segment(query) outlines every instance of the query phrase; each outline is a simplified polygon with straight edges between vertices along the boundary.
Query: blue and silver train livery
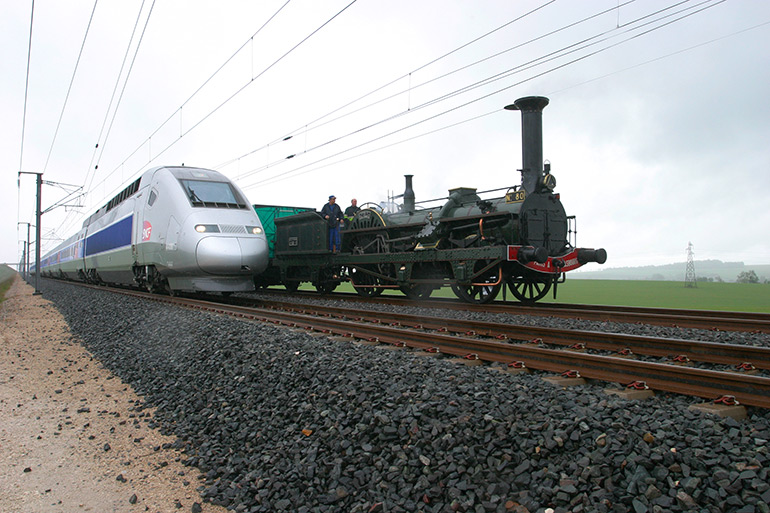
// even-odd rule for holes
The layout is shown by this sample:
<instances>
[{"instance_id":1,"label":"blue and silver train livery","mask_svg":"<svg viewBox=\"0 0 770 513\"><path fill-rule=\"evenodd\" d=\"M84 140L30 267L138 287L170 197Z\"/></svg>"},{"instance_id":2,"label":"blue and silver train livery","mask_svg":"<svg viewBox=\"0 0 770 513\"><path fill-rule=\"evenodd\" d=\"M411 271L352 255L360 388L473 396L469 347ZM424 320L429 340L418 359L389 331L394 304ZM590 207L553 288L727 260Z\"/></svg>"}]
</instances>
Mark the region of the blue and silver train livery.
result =
<instances>
[{"instance_id":1,"label":"blue and silver train livery","mask_svg":"<svg viewBox=\"0 0 770 513\"><path fill-rule=\"evenodd\" d=\"M65 241L40 261L43 275L100 283L139 286L154 292L229 292L254 290L253 276L264 271L268 262L268 245L261 223L242 191L220 172L198 168L165 166L150 169L87 219L77 233Z\"/></svg>"}]
</instances>

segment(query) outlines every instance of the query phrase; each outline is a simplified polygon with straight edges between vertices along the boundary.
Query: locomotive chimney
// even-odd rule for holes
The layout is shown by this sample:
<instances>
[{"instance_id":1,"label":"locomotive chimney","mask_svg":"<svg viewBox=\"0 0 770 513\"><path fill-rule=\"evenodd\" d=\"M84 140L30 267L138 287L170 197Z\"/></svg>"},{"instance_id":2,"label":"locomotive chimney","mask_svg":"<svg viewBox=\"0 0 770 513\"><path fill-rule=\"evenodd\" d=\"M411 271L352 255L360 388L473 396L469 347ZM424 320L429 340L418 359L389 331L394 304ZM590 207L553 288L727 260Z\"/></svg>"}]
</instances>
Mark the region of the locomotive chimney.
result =
<instances>
[{"instance_id":1,"label":"locomotive chimney","mask_svg":"<svg viewBox=\"0 0 770 513\"><path fill-rule=\"evenodd\" d=\"M543 173L542 115L542 111L549 103L548 98L536 96L519 98L511 105L506 106L505 110L520 110L522 115L522 185L528 194L536 191Z\"/></svg>"},{"instance_id":2,"label":"locomotive chimney","mask_svg":"<svg viewBox=\"0 0 770 513\"><path fill-rule=\"evenodd\" d=\"M413 175L404 175L406 180L406 188L403 197L404 201L403 206L403 210L407 212L413 212L415 209L415 194L412 187L412 181Z\"/></svg>"}]
</instances>

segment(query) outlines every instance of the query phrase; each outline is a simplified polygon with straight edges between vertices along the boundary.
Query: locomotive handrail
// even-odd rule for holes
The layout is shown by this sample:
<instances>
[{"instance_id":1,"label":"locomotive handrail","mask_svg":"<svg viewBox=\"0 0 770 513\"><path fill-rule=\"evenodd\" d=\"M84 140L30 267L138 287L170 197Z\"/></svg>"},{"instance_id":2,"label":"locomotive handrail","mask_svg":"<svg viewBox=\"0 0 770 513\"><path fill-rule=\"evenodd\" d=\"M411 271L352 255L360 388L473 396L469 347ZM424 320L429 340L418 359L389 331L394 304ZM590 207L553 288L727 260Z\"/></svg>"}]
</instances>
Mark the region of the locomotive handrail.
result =
<instances>
[{"instance_id":1,"label":"locomotive handrail","mask_svg":"<svg viewBox=\"0 0 770 513\"><path fill-rule=\"evenodd\" d=\"M502 191L518 190L522 186L518 185L514 185L512 186L504 187L493 189L481 191L477 191L476 194L478 195ZM451 196L445 196L432 199L417 201L419 202L415 202L415 205L434 202L439 201L444 201L448 200Z\"/></svg>"},{"instance_id":2,"label":"locomotive handrail","mask_svg":"<svg viewBox=\"0 0 770 513\"><path fill-rule=\"evenodd\" d=\"M383 212L384 208L378 204L373 202L367 202L360 206L359 212L367 209L377 212L375 211Z\"/></svg>"}]
</instances>

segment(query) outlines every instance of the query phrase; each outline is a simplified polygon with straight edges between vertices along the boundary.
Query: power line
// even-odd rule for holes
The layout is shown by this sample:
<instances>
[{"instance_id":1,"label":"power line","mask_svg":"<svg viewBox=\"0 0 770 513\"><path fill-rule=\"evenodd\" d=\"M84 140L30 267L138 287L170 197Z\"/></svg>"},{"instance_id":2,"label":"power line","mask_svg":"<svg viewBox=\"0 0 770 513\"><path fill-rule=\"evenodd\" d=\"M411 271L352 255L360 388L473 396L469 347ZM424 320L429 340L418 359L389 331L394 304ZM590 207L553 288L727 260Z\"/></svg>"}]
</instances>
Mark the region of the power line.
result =
<instances>
[{"instance_id":1,"label":"power line","mask_svg":"<svg viewBox=\"0 0 770 513\"><path fill-rule=\"evenodd\" d=\"M583 40L546 55L541 56L497 74L438 97L419 105L397 113L349 133L338 137L302 152L303 154L338 141L347 137L416 111L442 101L502 79L514 74L534 67L537 63L542 64L576 51L567 52L568 49L617 30L622 26L618 25L617 28L612 29ZM419 87L436 81L485 61L573 27L620 8L636 1L631 0L626 2L566 25L560 28L486 57L437 77L426 81L412 88L397 93L340 116L315 127L293 135L289 135L262 146L224 164L214 167L218 169L268 147L277 142L284 141L301 134L361 111ZM643 16L623 25L623 27L691 1L692 0L683 0L683 1L650 14ZM286 160L281 159L242 174L240 178L260 172ZM360 98L359 100L396 82L392 81L387 84ZM511 21L486 34L488 35L503 27L510 25ZM519 20L536 11L536 9L512 21ZM330 113L311 123L311 124L330 115ZM348 106L358 101L356 100L345 105ZM470 43L460 46L460 48L466 47ZM342 107L331 112L338 112ZM481 37L472 40L477 42ZM448 56L455 51L443 55ZM439 59L434 59L431 63L435 62ZM428 66L424 65L417 70Z\"/></svg>"},{"instance_id":2,"label":"power line","mask_svg":"<svg viewBox=\"0 0 770 513\"><path fill-rule=\"evenodd\" d=\"M507 77L519 73L605 41L610 38L601 39L592 43L587 42L617 30L617 27L604 32L563 47L558 50L538 57L519 65L448 93L437 97L404 111L399 112L317 145L300 153L305 154L362 132L400 117L411 114L424 108L433 105ZM285 163L288 157L270 163L242 174L241 178L255 174L281 163ZM515 86L556 70L564 66L557 67L492 93L496 94ZM642 16L624 25L625 28L633 24L665 11L672 7L668 7L652 13ZM409 128L438 116L433 116L398 130L396 132ZM491 95L486 95L459 106L464 107ZM567 65L591 56L599 52L594 52L574 61L568 62ZM666 15L655 22L688 10L684 9L673 14ZM640 29L651 22L639 26L623 31L625 32ZM457 107L443 112L439 116L455 111ZM674 6L686 3L691 0L685 0ZM603 51L619 44L618 43L600 51ZM299 154L294 154L292 158ZM705 0L709 2L713 0Z\"/></svg>"},{"instance_id":3,"label":"power line","mask_svg":"<svg viewBox=\"0 0 770 513\"><path fill-rule=\"evenodd\" d=\"M442 55L431 60L406 74L400 76L347 103L308 123L303 124L298 128L287 133L283 136L265 144L238 157L216 166L215 169L220 169L256 152L275 144L309 132L316 129L370 107L388 100L413 89L409 87L406 91L401 91L386 98L382 99L318 125L316 123L384 89L420 71L487 37L499 31L508 26L529 16L555 2L557 0L551 0L499 26L492 30L465 43ZM637 0L629 0L624 6ZM427 82L414 87L416 88L426 84ZM306 127L313 126L311 129Z\"/></svg>"},{"instance_id":4,"label":"power line","mask_svg":"<svg viewBox=\"0 0 770 513\"><path fill-rule=\"evenodd\" d=\"M95 145L91 160L83 184L84 189L86 183L89 183L89 188L95 176L98 167L98 160L96 166L92 166L100 145L99 143L102 139L107 121L109 117L112 106L120 81L135 35L144 8L145 0L143 0L138 13L124 56L113 90L108 106L105 112L105 115L96 144ZM73 211L72 213L67 215L60 225L60 228L64 228L69 229L72 223L76 222L77 218ZM113 114L113 122L115 117L119 103L118 103ZM88 195L91 189L86 189L84 196ZM126 84L128 79L128 74L126 77ZM110 128L111 130L112 123L110 123ZM89 182L89 174L91 178ZM149 15L147 20L149 22ZM131 65L133 67L133 60ZM125 82L124 84L124 90L125 88ZM122 97L122 91L121 93L121 99ZM101 152L99 158L101 158ZM154 5L154 0L153 1L153 7ZM152 7L150 13L152 12ZM143 38L144 31L142 35Z\"/></svg>"},{"instance_id":5,"label":"power line","mask_svg":"<svg viewBox=\"0 0 770 513\"><path fill-rule=\"evenodd\" d=\"M153 2L151 6L138 42L130 65L125 78L122 89L111 120L107 133L101 146L101 150L97 162L97 169L102 156L113 125L126 88L142 42L154 8L155 0Z\"/></svg>"},{"instance_id":6,"label":"power line","mask_svg":"<svg viewBox=\"0 0 770 513\"><path fill-rule=\"evenodd\" d=\"M170 115L134 150L123 160L122 165L130 158L134 155L156 134L184 108L217 74L243 50L250 41L253 42L254 38L288 5L291 0L287 0L252 36L248 39L207 78L180 106Z\"/></svg>"},{"instance_id":7,"label":"power line","mask_svg":"<svg viewBox=\"0 0 770 513\"><path fill-rule=\"evenodd\" d=\"M259 185L270 185L287 179L292 178L351 160L395 146L421 138L451 128L495 114L502 112L499 108L495 110L478 115L447 125L392 143L370 150L311 169L287 176L278 175L278 176L266 179L260 182L244 187L246 189Z\"/></svg>"},{"instance_id":8,"label":"power line","mask_svg":"<svg viewBox=\"0 0 770 513\"><path fill-rule=\"evenodd\" d=\"M21 139L19 171L23 169L23 161L24 145L26 121L26 116L28 97L29 80L31 56L32 36L34 16L34 0L32 0L31 8L28 52L26 73L24 102Z\"/></svg>"},{"instance_id":9,"label":"power line","mask_svg":"<svg viewBox=\"0 0 770 513\"><path fill-rule=\"evenodd\" d=\"M388 133L304 165L243 187L245 190L286 175L293 174L300 170L327 160L416 126L500 93L532 80L543 76L598 54L632 40L677 22L727 1L720 0L697 10L693 11L675 19L653 27L641 33L633 35L623 40L568 61L499 89L406 126L399 128ZM302 152L304 154L363 131L416 110L412 109L394 115L353 131L349 133L318 145ZM424 103L419 108L444 100L461 92L468 92L470 86L466 86L450 94ZM709 3L711 0L706 1L689 8L659 18L656 22ZM279 163L287 162L285 158L252 171L246 174L253 174ZM554 52L532 60L529 64L545 57L551 57L538 64L556 59L551 55L559 52ZM473 85L472 90L490 82L488 78ZM626 31L637 30L648 25L653 22L648 22L640 26ZM647 18L652 15L646 15L636 19L633 23ZM598 43L591 43L579 49L585 49ZM503 78L499 74L494 76L494 81ZM572 44L561 49L566 50L576 45ZM651 14L657 14L668 9L666 8ZM577 50L571 50L561 56L567 55ZM509 77L513 68L504 75ZM593 38L589 38L582 41L588 41ZM534 67L533 63L527 69Z\"/></svg>"},{"instance_id":10,"label":"power line","mask_svg":"<svg viewBox=\"0 0 770 513\"><path fill-rule=\"evenodd\" d=\"M597 51L574 60L560 66L557 66L540 74L533 76L509 86L498 90L494 92L476 99L454 108L443 112L439 114L413 124L390 133L367 142L353 147L347 150L342 151L324 159L319 160L305 166L288 171L287 172L262 181L257 183L261 184L269 181L278 179L279 181L285 175L289 173L294 173L298 171L306 168L317 163L329 159L327 158L332 158L346 152L351 151L373 142L407 129L425 122L429 120L434 119L442 115L466 106L470 104L498 93L520 84L528 80L531 80L535 78L569 65L583 59L587 58L596 54L597 53L601 52L630 40L636 37L643 35L644 34L639 34L639 35L631 37L625 40L612 45L601 49ZM481 87L482 85L486 85L491 82L491 79L499 80L501 78L497 78L497 76L492 76L494 77L489 77L483 81L476 83L471 85L475 87L468 86L453 92L455 94L449 95L444 95L448 97L447 98L470 90L477 87ZM204 121L218 109L224 104L223 102L220 106L213 110L197 123L195 126L197 126ZM427 102L421 106L419 106L415 109L423 107L431 104L431 102L436 103L446 98L438 97L440 98L435 98L429 102ZM229 101L244 88L242 88L224 102L226 103ZM328 144L331 142L335 142L347 136L343 136L324 144ZM397 114L399 115L389 117L385 120L381 121L382 122L386 121L395 117L397 117L401 114ZM645 34L653 30L660 28L666 25L662 25L644 33ZM514 68L510 69L506 71L510 73ZM682 19L693 14L685 16L679 19ZM316 148L311 148L311 150L307 150L305 153ZM371 151L375 151L377 150L372 150L366 153L371 153ZM675 20L670 23L672 23L680 20ZM257 184L252 184L252 185L248 187L251 187ZM390 146L400 143L394 143ZM638 27L634 29L634 30L638 30ZM302 174L305 172L310 172L305 170ZM546 56L544 56L539 59L542 59ZM155 157L156 159L160 154ZM583 47L584 50L587 47ZM252 80L253 82L254 78L253 76ZM196 127L194 127L189 130L191 130ZM352 135L352 133L351 133L347 135ZM421 137L420 135L415 137ZM685 3L684 1L680 3ZM565 48L570 48L569 46ZM548 62L547 60L543 62ZM411 140L410 138L406 140ZM349 158L354 158L353 156ZM584 40L583 42L588 41ZM724 1L726 0L722 0L722 2ZM435 130L434 132L439 130ZM703 2L706 3L708 2ZM637 21L639 20L634 20ZM625 24L628 25L630 24ZM593 36L596 37L598 36ZM575 45L570 45L573 46ZM548 59L551 60L553 59ZM503 78L505 77L500 77ZM355 133L357 132L352 132ZM428 132L431 133L433 132ZM347 160L349 159L344 159Z\"/></svg>"},{"instance_id":11,"label":"power line","mask_svg":"<svg viewBox=\"0 0 770 513\"><path fill-rule=\"evenodd\" d=\"M561 93L568 90L600 80L637 68L677 55L735 36L770 24L769 20L756 25L716 38L690 46L686 48L662 55L646 61L587 80L561 89L555 90L549 93L551 95Z\"/></svg>"},{"instance_id":12,"label":"power line","mask_svg":"<svg viewBox=\"0 0 770 513\"><path fill-rule=\"evenodd\" d=\"M299 42L256 76L251 78L251 81L246 84L234 93L223 102L207 114L179 137L183 137L193 130L244 90L252 83L263 75L287 56L340 15L358 0L352 0L350 3ZM174 141L165 148L153 158L153 160L157 158L174 145L178 141Z\"/></svg>"},{"instance_id":13,"label":"power line","mask_svg":"<svg viewBox=\"0 0 770 513\"><path fill-rule=\"evenodd\" d=\"M185 100L179 108L178 108L162 123L151 133L147 140L151 139L154 135L164 127L175 115L181 111L183 107L191 101L226 65L241 52L242 49L268 25L289 3L292 0L286 0L286 2L247 40L214 72ZM146 141L141 144L131 153L124 160L121 166L145 145ZM104 182L118 170L119 166L107 175L97 186ZM93 181L94 173L89 184L89 189L85 194L90 194L91 190L90 186ZM89 175L91 172L91 164L93 164L93 156L92 161L89 165ZM66 219L62 226L67 222ZM124 58L124 65L125 63L125 56ZM105 129L103 125L102 130ZM140 15L142 10L140 9ZM132 41L133 39L133 33L132 35ZM129 43L129 49L130 47L130 41ZM122 73L122 67L121 69L121 75ZM113 99L114 97L114 91L113 93ZM99 137L101 138L101 132ZM128 53L128 48L126 54ZM110 103L112 103L112 99ZM137 23L138 25L138 18ZM146 23L145 28L146 30ZM117 89L117 82L116 87ZM125 90L125 83L124 88ZM109 114L109 107L108 112Z\"/></svg>"},{"instance_id":14,"label":"power line","mask_svg":"<svg viewBox=\"0 0 770 513\"><path fill-rule=\"evenodd\" d=\"M68 89L65 98L64 102L49 151L44 167L43 171L45 174L50 159L67 104L83 52L93 19L98 0L95 0L92 11L81 46L76 62Z\"/></svg>"},{"instance_id":15,"label":"power line","mask_svg":"<svg viewBox=\"0 0 770 513\"><path fill-rule=\"evenodd\" d=\"M125 54L115 84L110 101L107 108L100 132L89 167L88 174L91 174L91 178L87 190L89 190L95 176L98 165L92 169L93 163L106 125L119 84L129 53L141 16L144 6L145 0L143 0L139 10ZM85 180L88 181L88 175Z\"/></svg>"},{"instance_id":16,"label":"power line","mask_svg":"<svg viewBox=\"0 0 770 513\"><path fill-rule=\"evenodd\" d=\"M251 79L221 103L209 112L183 133L181 133L179 138L175 140L150 159L146 165L158 158L185 136L187 135L234 98L260 77L326 26L339 16L358 0L352 0L351 2L309 34L256 76L251 77ZM97 184L97 186L105 182L107 178L116 172L125 162L125 161L114 169L107 177ZM144 168L140 168L133 173L132 178L141 172ZM91 189L89 184L89 190Z\"/></svg>"}]
</instances>

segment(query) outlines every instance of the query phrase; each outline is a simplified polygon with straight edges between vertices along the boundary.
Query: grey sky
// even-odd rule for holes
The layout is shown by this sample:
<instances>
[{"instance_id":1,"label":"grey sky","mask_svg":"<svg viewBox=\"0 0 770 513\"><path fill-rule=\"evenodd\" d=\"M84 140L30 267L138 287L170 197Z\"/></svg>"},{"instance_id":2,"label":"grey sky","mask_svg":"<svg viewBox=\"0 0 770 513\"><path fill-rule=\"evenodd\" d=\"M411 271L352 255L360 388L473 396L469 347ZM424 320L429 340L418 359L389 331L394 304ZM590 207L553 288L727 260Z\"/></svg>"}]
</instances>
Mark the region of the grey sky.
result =
<instances>
[{"instance_id":1,"label":"grey sky","mask_svg":"<svg viewBox=\"0 0 770 513\"><path fill-rule=\"evenodd\" d=\"M154 165L185 164L219 169L243 186L251 202L319 207L332 192L344 208L354 196L361 202L384 200L388 190L403 192L403 174L413 174L417 201L445 195L448 188L463 186L484 190L518 184L521 161L519 115L501 109L520 96L543 95L552 99L544 114L544 149L568 213L578 216L578 245L608 249L608 267L683 262L688 241L693 241L696 258L770 264L770 242L764 235L770 223L766 197L770 184L770 107L765 97L770 88L770 3L760 0L687 2L595 0L519 1L358 0L291 52L297 44L350 4L350 0L319 2L292 0L253 39L249 39L286 1L156 1L134 61L134 52L153 2L126 1L98 3L55 144L54 133L93 6L93 1L36 1L22 170L45 171L45 180L86 186L81 210L57 209L43 216L44 249L72 234L88 215L142 171ZM3 212L1 262L17 262L27 230L16 222L34 222L34 177L23 177L17 189L31 3L5 1L0 22L0 42L3 52L0 80L2 180L0 194ZM445 95L518 67L515 74L438 102ZM671 6L647 22L678 11L669 21L703 10L656 30L663 20L644 26L637 19ZM541 6L538 11L425 67L435 59ZM64 195L61 189L45 186L43 204L46 208ZM321 121L316 120L387 83L391 85ZM551 35L547 34L621 4L619 9ZM127 84L116 79L125 55L127 68L134 62ZM113 111L122 92L115 119L107 110L114 89ZM218 74L214 72L245 43L244 47ZM128 52L129 37L138 18L137 34ZM553 53L553 61L526 64ZM469 67L472 63L512 48L505 53ZM561 53L572 44L575 53Z\"/></svg>"}]
</instances>

